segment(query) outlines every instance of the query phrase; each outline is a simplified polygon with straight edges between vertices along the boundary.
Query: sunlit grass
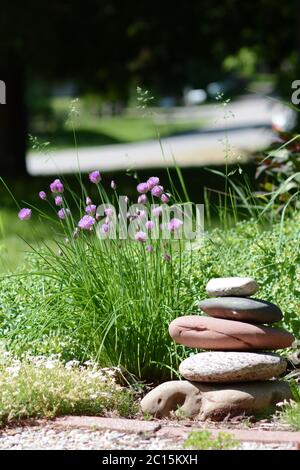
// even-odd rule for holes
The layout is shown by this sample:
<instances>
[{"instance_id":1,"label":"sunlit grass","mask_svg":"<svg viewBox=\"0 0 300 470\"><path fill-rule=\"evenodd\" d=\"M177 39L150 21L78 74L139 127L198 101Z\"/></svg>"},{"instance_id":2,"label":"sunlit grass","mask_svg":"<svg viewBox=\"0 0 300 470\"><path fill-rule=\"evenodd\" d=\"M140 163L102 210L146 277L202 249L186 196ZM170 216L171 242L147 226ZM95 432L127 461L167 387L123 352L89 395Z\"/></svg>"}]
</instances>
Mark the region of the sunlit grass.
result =
<instances>
[{"instance_id":1,"label":"sunlit grass","mask_svg":"<svg viewBox=\"0 0 300 470\"><path fill-rule=\"evenodd\" d=\"M86 235L69 244L60 246L65 255L58 256L58 245L53 252L43 252L44 259L37 254L29 259L24 275L2 280L0 301L1 307L0 334L17 355L29 350L37 354L61 353L64 359L76 358L82 361L92 357L103 366L120 365L141 379L152 381L169 377L172 368L175 378L179 362L189 352L174 344L168 334L168 322L181 315L199 313L195 306L198 300L206 297L205 286L212 277L243 276L255 277L260 285L258 297L275 303L284 311L284 318L281 325L295 334L299 331L300 319L297 305L299 294L299 248L300 220L298 214L285 225L282 232L279 222L267 231L258 226L256 220L240 223L226 231L215 229L207 233L205 247L189 251L173 251L171 263L164 262L162 249L157 245L153 253L146 253L143 246L130 241L101 245L95 237ZM280 232L284 243L277 247Z\"/></svg>"}]
</instances>

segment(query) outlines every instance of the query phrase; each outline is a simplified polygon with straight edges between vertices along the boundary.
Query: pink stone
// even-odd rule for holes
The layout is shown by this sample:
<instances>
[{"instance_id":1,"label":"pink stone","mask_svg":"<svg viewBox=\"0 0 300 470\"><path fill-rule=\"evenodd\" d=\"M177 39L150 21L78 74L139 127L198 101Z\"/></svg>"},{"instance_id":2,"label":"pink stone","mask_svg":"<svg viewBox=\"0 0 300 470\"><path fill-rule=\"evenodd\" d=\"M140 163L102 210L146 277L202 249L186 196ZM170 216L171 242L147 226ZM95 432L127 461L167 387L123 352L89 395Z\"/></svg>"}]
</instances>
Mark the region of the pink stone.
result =
<instances>
[{"instance_id":1,"label":"pink stone","mask_svg":"<svg viewBox=\"0 0 300 470\"><path fill-rule=\"evenodd\" d=\"M172 321L169 327L169 332L174 341L185 346L203 349L218 350L246 351L253 350L272 350L290 347L294 340L294 336L282 329L261 326L247 323L208 317L194 315L179 317Z\"/></svg>"}]
</instances>

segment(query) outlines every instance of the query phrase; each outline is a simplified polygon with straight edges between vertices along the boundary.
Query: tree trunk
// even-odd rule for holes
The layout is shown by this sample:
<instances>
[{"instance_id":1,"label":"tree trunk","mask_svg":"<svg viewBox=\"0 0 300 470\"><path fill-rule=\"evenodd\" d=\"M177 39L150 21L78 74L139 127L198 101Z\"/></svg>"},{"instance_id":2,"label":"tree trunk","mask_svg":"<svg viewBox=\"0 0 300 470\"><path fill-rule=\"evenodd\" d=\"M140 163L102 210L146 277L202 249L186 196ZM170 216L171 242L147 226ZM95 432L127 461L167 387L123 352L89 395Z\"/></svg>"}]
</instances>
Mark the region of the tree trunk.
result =
<instances>
[{"instance_id":1,"label":"tree trunk","mask_svg":"<svg viewBox=\"0 0 300 470\"><path fill-rule=\"evenodd\" d=\"M0 79L5 85L6 97L5 104L0 104L0 176L22 176L27 174L25 157L26 152L27 116L24 99L24 78L23 73L18 70L14 71L14 73L5 71L0 66Z\"/></svg>"}]
</instances>

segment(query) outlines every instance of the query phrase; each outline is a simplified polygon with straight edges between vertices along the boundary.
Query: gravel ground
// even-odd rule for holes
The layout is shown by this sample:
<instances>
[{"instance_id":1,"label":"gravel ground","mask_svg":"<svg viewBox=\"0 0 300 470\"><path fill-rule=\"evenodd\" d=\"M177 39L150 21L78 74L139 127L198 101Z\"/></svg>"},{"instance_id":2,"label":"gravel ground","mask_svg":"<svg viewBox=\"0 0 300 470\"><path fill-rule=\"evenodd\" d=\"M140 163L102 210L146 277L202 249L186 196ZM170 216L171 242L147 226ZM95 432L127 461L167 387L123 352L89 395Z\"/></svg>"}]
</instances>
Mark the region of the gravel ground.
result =
<instances>
[{"instance_id":1,"label":"gravel ground","mask_svg":"<svg viewBox=\"0 0 300 470\"><path fill-rule=\"evenodd\" d=\"M42 426L26 427L20 427L4 430L0 435L0 450L102 450L183 450L182 442L175 439L167 439L159 437L141 435L133 433L124 433L113 431L94 431L83 429L56 429L52 424L47 424ZM246 450L286 450L293 449L292 444L258 444L251 442L244 442L239 449Z\"/></svg>"}]
</instances>

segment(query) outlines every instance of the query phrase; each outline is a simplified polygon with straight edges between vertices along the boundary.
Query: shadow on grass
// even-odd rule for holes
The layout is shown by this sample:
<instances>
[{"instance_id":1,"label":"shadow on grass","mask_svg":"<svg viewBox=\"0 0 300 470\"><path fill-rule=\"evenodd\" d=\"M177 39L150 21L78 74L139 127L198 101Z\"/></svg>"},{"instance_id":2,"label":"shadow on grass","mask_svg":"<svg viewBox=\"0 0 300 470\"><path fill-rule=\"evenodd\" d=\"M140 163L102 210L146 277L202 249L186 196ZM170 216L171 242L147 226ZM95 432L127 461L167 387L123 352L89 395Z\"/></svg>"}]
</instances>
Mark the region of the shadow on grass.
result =
<instances>
[{"instance_id":1,"label":"shadow on grass","mask_svg":"<svg viewBox=\"0 0 300 470\"><path fill-rule=\"evenodd\" d=\"M85 146L98 146L114 144L123 143L123 141L116 138L110 135L100 131L96 131L85 129L76 129L76 138L78 146L84 147ZM68 148L74 148L74 135L72 130L59 129L52 132L38 133L37 138L43 142L47 141L51 142L51 147ZM28 148L30 147L28 144Z\"/></svg>"},{"instance_id":2,"label":"shadow on grass","mask_svg":"<svg viewBox=\"0 0 300 470\"><path fill-rule=\"evenodd\" d=\"M140 142L147 140L158 139L156 134L154 129L153 134L145 137L144 134L137 131L134 138L130 137L119 138L101 130L80 129L76 129L76 139L78 147L86 147L101 146L117 144L122 144ZM59 128L52 132L44 132L32 133L42 142L50 142L52 148L74 148L74 135L72 129L67 129ZM182 129L166 125L159 130L162 137L167 137L191 135L197 134L201 131L199 123L199 130L196 124L189 129ZM27 146L29 150L32 148L28 140Z\"/></svg>"}]
</instances>

